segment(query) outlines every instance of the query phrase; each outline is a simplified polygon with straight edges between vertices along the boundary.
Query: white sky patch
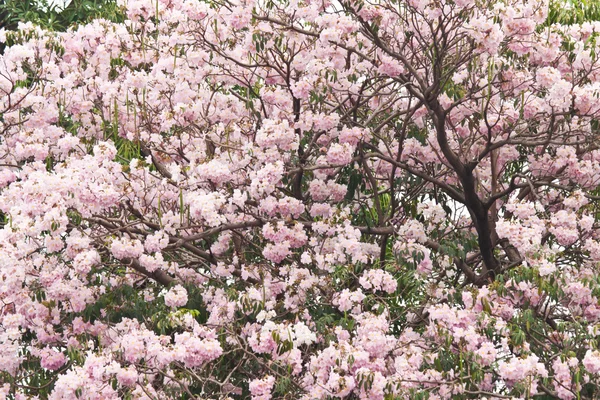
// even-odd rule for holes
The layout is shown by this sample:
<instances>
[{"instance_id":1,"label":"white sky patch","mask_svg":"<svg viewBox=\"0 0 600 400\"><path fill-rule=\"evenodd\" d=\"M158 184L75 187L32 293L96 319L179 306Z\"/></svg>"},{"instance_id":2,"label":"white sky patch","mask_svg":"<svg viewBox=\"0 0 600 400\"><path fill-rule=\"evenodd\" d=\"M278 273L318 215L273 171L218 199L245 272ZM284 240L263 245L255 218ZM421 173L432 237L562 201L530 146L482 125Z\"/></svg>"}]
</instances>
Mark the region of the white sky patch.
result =
<instances>
[{"instance_id":1,"label":"white sky patch","mask_svg":"<svg viewBox=\"0 0 600 400\"><path fill-rule=\"evenodd\" d=\"M73 0L47 0L45 1L38 1L38 2L40 9L44 10L55 7L57 11L60 11L67 7L71 2ZM44 4L45 2L47 6Z\"/></svg>"}]
</instances>

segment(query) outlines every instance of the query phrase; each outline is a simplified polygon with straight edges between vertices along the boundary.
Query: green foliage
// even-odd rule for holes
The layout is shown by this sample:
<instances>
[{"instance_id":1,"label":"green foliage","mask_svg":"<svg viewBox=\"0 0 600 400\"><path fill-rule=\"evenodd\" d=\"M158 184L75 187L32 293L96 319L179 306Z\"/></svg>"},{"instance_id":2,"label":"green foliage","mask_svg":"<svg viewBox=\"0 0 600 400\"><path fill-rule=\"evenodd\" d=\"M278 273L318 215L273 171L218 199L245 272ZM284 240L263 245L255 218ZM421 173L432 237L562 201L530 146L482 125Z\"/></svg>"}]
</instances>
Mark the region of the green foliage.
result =
<instances>
[{"instance_id":1,"label":"green foliage","mask_svg":"<svg viewBox=\"0 0 600 400\"><path fill-rule=\"evenodd\" d=\"M596 0L552 0L550 4L546 25L550 25L557 23L569 25L600 20L600 1Z\"/></svg>"},{"instance_id":2,"label":"green foliage","mask_svg":"<svg viewBox=\"0 0 600 400\"><path fill-rule=\"evenodd\" d=\"M16 23L21 22L32 22L46 29L59 31L63 31L76 25L85 23L97 18L107 19L116 22L122 22L124 18L121 10L117 5L115 0L72 0L64 9L46 0L5 0L0 6L0 10L3 14L4 20L4 24L11 28L16 28Z\"/></svg>"}]
</instances>

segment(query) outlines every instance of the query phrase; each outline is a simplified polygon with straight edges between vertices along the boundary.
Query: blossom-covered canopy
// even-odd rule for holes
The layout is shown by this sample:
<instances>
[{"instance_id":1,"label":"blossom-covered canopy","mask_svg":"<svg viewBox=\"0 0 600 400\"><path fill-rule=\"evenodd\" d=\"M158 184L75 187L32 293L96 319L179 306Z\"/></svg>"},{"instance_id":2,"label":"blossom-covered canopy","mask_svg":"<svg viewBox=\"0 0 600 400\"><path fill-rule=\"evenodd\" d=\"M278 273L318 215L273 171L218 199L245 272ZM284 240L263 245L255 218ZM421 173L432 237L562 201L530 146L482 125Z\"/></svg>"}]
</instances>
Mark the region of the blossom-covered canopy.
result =
<instances>
[{"instance_id":1,"label":"blossom-covered canopy","mask_svg":"<svg viewBox=\"0 0 600 400\"><path fill-rule=\"evenodd\" d=\"M8 399L365 399L532 398L588 399L600 397L600 232L598 224L600 192L600 22L566 26L547 23L548 2L533 0L223 0L120 0L127 18L123 24L98 19L60 34L28 24L0 36L9 45L0 60L0 391Z\"/></svg>"}]
</instances>

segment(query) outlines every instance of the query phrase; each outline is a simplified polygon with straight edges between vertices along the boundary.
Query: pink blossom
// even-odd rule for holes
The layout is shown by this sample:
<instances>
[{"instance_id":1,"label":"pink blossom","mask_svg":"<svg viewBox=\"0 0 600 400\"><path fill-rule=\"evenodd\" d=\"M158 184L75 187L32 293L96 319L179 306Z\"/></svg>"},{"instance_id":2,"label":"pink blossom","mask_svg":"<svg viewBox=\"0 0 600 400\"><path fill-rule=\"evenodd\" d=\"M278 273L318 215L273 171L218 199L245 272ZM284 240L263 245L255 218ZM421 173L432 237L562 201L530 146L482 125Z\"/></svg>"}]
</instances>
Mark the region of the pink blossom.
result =
<instances>
[{"instance_id":1,"label":"pink blossom","mask_svg":"<svg viewBox=\"0 0 600 400\"><path fill-rule=\"evenodd\" d=\"M249 383L249 388L252 396L252 400L271 400L272 396L271 392L276 379L272 376L268 375L261 379L256 379Z\"/></svg>"},{"instance_id":2,"label":"pink blossom","mask_svg":"<svg viewBox=\"0 0 600 400\"><path fill-rule=\"evenodd\" d=\"M41 367L51 370L57 370L61 368L66 362L66 358L63 353L53 350L47 350L42 353L41 362Z\"/></svg>"},{"instance_id":3,"label":"pink blossom","mask_svg":"<svg viewBox=\"0 0 600 400\"><path fill-rule=\"evenodd\" d=\"M188 295L186 289L180 285L176 285L169 290L164 296L165 304L168 306L173 308L185 306L188 301Z\"/></svg>"}]
</instances>

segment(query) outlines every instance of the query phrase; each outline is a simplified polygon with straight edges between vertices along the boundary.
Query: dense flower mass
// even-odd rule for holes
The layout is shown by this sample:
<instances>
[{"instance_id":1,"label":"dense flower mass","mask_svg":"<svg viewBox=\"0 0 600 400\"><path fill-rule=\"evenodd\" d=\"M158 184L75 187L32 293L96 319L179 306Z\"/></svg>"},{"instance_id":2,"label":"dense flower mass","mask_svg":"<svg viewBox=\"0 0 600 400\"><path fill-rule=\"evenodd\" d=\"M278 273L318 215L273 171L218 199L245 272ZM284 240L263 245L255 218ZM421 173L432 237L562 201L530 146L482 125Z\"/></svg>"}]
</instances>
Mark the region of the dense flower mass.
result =
<instances>
[{"instance_id":1,"label":"dense flower mass","mask_svg":"<svg viewBox=\"0 0 600 400\"><path fill-rule=\"evenodd\" d=\"M588 399L600 397L600 226L598 222L600 193L600 21L566 26L547 23L548 3L543 0L381 0L375 1L119 0L126 20L121 24L98 19L60 34L23 23L16 32L0 31L7 48L0 62L0 398L17 399L375 399L533 398Z\"/></svg>"}]
</instances>

